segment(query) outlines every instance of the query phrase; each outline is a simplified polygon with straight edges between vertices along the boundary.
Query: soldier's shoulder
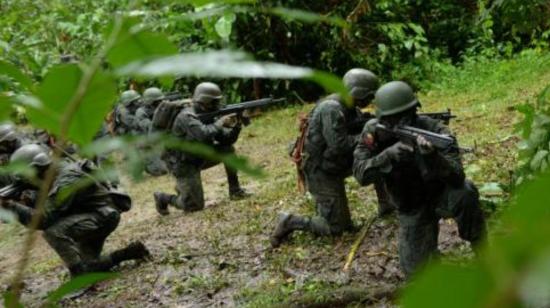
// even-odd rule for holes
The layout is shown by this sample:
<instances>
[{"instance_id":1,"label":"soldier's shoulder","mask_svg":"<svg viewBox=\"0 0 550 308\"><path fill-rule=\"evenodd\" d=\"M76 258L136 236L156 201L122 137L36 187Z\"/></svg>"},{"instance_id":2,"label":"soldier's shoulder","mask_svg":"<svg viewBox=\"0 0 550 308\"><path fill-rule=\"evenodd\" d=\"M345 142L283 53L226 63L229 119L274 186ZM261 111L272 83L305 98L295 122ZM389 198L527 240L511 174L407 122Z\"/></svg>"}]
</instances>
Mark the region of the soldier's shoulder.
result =
<instances>
[{"instance_id":1,"label":"soldier's shoulder","mask_svg":"<svg viewBox=\"0 0 550 308\"><path fill-rule=\"evenodd\" d=\"M343 110L344 109L340 100L330 96L329 96L324 99L318 103L317 109L322 112L342 112Z\"/></svg>"}]
</instances>

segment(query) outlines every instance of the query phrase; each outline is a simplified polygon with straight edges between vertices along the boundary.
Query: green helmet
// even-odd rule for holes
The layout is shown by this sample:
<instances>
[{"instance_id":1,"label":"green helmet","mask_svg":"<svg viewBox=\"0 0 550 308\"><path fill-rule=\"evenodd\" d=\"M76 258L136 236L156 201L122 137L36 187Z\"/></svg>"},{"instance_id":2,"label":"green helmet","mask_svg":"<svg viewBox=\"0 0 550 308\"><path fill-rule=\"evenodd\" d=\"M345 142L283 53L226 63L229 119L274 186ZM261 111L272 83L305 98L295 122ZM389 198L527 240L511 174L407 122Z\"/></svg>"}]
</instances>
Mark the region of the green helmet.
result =
<instances>
[{"instance_id":1,"label":"green helmet","mask_svg":"<svg viewBox=\"0 0 550 308\"><path fill-rule=\"evenodd\" d=\"M369 95L373 95L379 85L378 77L375 74L368 70L360 68L354 68L345 73L343 80L344 84L349 91L349 93L353 98L358 99L366 99Z\"/></svg>"},{"instance_id":2,"label":"green helmet","mask_svg":"<svg viewBox=\"0 0 550 308\"><path fill-rule=\"evenodd\" d=\"M13 153L10 158L10 163L16 162L20 162L25 163L31 166L48 166L52 161L48 150L44 147L38 144L27 144L22 146Z\"/></svg>"},{"instance_id":3,"label":"green helmet","mask_svg":"<svg viewBox=\"0 0 550 308\"><path fill-rule=\"evenodd\" d=\"M151 104L153 103L164 99L164 95L162 91L158 88L156 87L152 87L147 89L143 92L143 100L145 104Z\"/></svg>"},{"instance_id":4,"label":"green helmet","mask_svg":"<svg viewBox=\"0 0 550 308\"><path fill-rule=\"evenodd\" d=\"M13 141L17 139L17 132L15 126L11 124L4 124L0 125L0 143L2 142L9 141Z\"/></svg>"},{"instance_id":5,"label":"green helmet","mask_svg":"<svg viewBox=\"0 0 550 308\"><path fill-rule=\"evenodd\" d=\"M120 97L120 102L123 106L127 106L139 99L141 98L141 96L137 91L133 90L127 90L122 93Z\"/></svg>"},{"instance_id":6,"label":"green helmet","mask_svg":"<svg viewBox=\"0 0 550 308\"><path fill-rule=\"evenodd\" d=\"M392 81L381 86L376 92L374 102L377 108L376 113L377 117L386 116L396 114L419 105L418 100L411 87L407 83L400 81Z\"/></svg>"},{"instance_id":7,"label":"green helmet","mask_svg":"<svg viewBox=\"0 0 550 308\"><path fill-rule=\"evenodd\" d=\"M219 102L223 97L222 93L218 85L214 83L210 82L202 82L195 87L192 99L193 103L197 103L202 107L206 109L211 109L218 106ZM215 106L211 105L215 102Z\"/></svg>"}]
</instances>

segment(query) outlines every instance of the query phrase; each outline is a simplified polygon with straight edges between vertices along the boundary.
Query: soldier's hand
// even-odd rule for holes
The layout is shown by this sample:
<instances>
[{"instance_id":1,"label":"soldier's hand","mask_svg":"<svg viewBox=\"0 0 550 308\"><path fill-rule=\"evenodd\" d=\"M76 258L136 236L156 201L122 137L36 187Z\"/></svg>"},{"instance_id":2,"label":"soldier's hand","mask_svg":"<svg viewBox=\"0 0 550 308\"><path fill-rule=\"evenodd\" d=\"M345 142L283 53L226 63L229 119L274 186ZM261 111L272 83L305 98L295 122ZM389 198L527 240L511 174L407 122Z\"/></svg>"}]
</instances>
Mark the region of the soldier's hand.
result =
<instances>
[{"instance_id":1,"label":"soldier's hand","mask_svg":"<svg viewBox=\"0 0 550 308\"><path fill-rule=\"evenodd\" d=\"M383 153L388 156L392 160L396 162L398 162L402 161L408 157L414 152L414 148L400 141L399 141L384 150Z\"/></svg>"},{"instance_id":2,"label":"soldier's hand","mask_svg":"<svg viewBox=\"0 0 550 308\"><path fill-rule=\"evenodd\" d=\"M238 118L236 114L228 114L230 115L221 116L223 117L219 118L217 122L218 122L222 125L221 126L229 128L235 127L238 123Z\"/></svg>"},{"instance_id":3,"label":"soldier's hand","mask_svg":"<svg viewBox=\"0 0 550 308\"><path fill-rule=\"evenodd\" d=\"M424 137L425 136L419 135L416 140L417 145L419 150L422 155L426 155L432 153L434 150L433 144Z\"/></svg>"}]
</instances>

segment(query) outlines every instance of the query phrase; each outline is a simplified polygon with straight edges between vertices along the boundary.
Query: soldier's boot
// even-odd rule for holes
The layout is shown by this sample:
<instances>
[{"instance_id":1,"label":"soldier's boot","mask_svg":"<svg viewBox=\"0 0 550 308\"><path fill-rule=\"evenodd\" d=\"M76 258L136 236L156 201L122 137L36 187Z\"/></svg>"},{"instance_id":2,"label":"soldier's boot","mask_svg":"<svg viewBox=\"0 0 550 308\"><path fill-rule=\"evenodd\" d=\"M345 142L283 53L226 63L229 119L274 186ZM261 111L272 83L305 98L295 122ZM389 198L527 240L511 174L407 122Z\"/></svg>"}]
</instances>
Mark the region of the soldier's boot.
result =
<instances>
[{"instance_id":1,"label":"soldier's boot","mask_svg":"<svg viewBox=\"0 0 550 308\"><path fill-rule=\"evenodd\" d=\"M72 278L86 273L110 271L108 270L124 261L131 260L140 260L150 256L150 253L142 242L133 242L126 247L113 252L107 256L103 256L96 260L82 262L68 267Z\"/></svg>"},{"instance_id":2,"label":"soldier's boot","mask_svg":"<svg viewBox=\"0 0 550 308\"><path fill-rule=\"evenodd\" d=\"M229 194L230 200L240 200L248 197L252 195L242 188L241 188L238 177L237 172L231 169L226 167L227 179L228 180Z\"/></svg>"},{"instance_id":3,"label":"soldier's boot","mask_svg":"<svg viewBox=\"0 0 550 308\"><path fill-rule=\"evenodd\" d=\"M168 206L170 205L172 197L171 195L161 192L154 192L154 195L155 207L157 211L160 215L165 216L169 214Z\"/></svg>"},{"instance_id":4,"label":"soldier's boot","mask_svg":"<svg viewBox=\"0 0 550 308\"><path fill-rule=\"evenodd\" d=\"M143 243L139 241L130 243L127 247L115 251L110 254L110 257L114 265L117 265L124 261L131 260L141 260L146 258L150 256L150 253Z\"/></svg>"},{"instance_id":5,"label":"soldier's boot","mask_svg":"<svg viewBox=\"0 0 550 308\"><path fill-rule=\"evenodd\" d=\"M283 212L279 214L277 224L273 232L270 237L270 242L272 247L275 248L279 247L284 240L295 230L310 230L310 219Z\"/></svg>"}]
</instances>

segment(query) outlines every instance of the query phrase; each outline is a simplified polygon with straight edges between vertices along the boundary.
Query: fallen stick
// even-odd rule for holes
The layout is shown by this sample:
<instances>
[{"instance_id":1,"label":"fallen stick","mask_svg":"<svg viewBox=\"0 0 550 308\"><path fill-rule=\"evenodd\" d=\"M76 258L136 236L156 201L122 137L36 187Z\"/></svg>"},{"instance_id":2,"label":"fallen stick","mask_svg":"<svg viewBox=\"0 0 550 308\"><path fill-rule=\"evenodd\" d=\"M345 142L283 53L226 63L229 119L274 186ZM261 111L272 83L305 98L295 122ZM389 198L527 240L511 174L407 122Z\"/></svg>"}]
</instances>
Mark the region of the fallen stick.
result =
<instances>
[{"instance_id":1,"label":"fallen stick","mask_svg":"<svg viewBox=\"0 0 550 308\"><path fill-rule=\"evenodd\" d=\"M360 247L370 228L378 216L375 214L368 220L367 221L365 225L362 229L361 232L354 242L348 255L346 259L346 263L344 265L343 270L344 272L348 272L350 267L357 252L359 247Z\"/></svg>"}]
</instances>

